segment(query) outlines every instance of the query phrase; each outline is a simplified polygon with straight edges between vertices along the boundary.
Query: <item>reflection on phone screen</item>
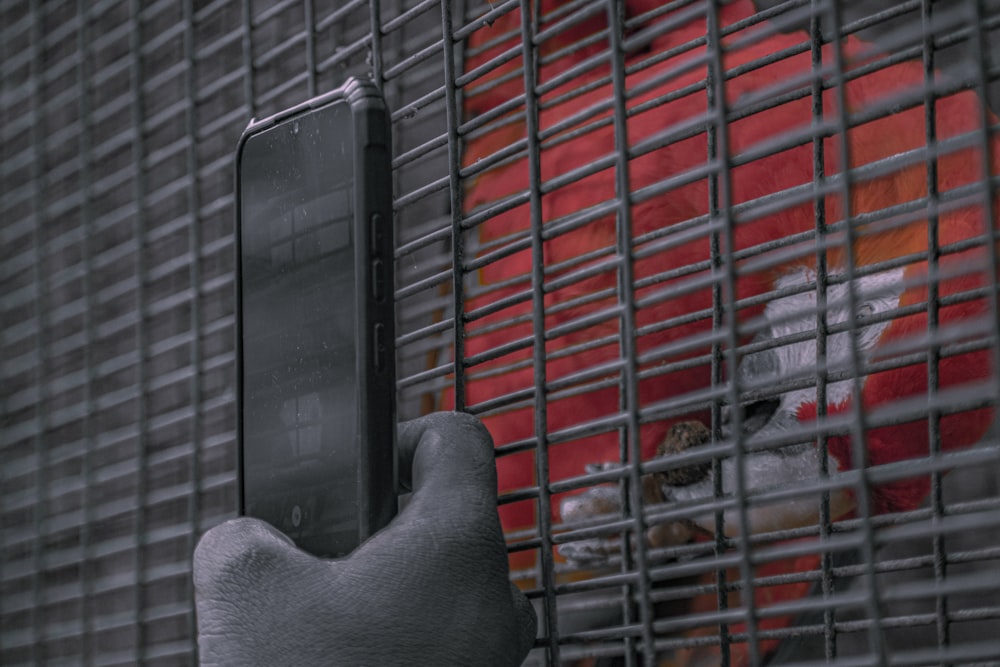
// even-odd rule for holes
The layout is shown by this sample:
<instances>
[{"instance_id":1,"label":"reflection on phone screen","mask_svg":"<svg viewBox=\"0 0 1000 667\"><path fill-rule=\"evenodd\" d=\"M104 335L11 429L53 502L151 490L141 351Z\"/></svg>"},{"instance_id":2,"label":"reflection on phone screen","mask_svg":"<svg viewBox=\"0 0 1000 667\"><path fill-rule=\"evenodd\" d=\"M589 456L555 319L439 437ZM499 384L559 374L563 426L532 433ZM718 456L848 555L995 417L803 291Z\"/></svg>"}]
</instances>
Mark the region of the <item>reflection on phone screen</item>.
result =
<instances>
[{"instance_id":1,"label":"reflection on phone screen","mask_svg":"<svg viewBox=\"0 0 1000 667\"><path fill-rule=\"evenodd\" d=\"M267 520L313 553L333 553L342 543L348 551L357 542L358 518L356 383L355 261L353 240L354 188L350 113L345 104L333 104L274 126L247 139L241 158L241 285L243 445L244 459L243 479L246 514Z\"/></svg>"}]
</instances>

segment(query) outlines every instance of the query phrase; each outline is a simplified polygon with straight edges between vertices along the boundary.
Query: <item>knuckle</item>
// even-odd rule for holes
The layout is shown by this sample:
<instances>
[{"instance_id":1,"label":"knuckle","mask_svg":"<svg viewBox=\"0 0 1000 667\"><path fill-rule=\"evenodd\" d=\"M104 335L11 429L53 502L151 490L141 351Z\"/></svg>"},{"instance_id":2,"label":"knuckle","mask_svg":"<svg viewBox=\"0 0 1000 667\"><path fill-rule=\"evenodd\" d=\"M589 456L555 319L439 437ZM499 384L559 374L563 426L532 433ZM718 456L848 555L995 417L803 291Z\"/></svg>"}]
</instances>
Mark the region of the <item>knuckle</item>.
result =
<instances>
[{"instance_id":1,"label":"knuckle","mask_svg":"<svg viewBox=\"0 0 1000 667\"><path fill-rule=\"evenodd\" d=\"M254 519L243 517L230 520L212 528L201 537L193 555L193 574L196 589L206 593L226 589L251 579L259 577L285 561L289 550L289 541L264 522Z\"/></svg>"},{"instance_id":2,"label":"knuckle","mask_svg":"<svg viewBox=\"0 0 1000 667\"><path fill-rule=\"evenodd\" d=\"M477 417L469 413L452 411L452 412L441 413L441 418L447 420L448 426L467 433L476 440L484 442L492 451L493 443L492 436L482 421Z\"/></svg>"}]
</instances>

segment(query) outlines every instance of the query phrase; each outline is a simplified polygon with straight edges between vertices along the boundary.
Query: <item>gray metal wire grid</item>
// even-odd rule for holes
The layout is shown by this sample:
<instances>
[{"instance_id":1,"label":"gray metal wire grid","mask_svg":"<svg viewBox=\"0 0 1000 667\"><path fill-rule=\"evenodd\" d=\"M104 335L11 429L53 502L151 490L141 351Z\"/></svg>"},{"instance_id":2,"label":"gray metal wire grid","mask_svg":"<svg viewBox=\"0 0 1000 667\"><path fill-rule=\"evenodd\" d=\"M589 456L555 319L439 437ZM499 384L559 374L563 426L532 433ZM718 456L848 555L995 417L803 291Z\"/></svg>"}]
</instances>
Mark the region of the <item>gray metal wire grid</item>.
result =
<instances>
[{"instance_id":1,"label":"gray metal wire grid","mask_svg":"<svg viewBox=\"0 0 1000 667\"><path fill-rule=\"evenodd\" d=\"M399 390L403 418L453 403L486 418L496 435L514 577L538 603L543 626L531 662L541 664L689 664L698 650L712 663L999 664L998 443L984 425L998 398L995 232L991 223L955 240L953 216L995 221L990 110L997 63L989 48L1000 14L985 3L759 3L756 13L731 19L744 3L354 1L54 2L0 1L2 408L0 483L0 664L190 664L196 661L189 556L199 534L234 512L232 159L245 123L333 87L349 75L372 75L385 89L394 128ZM745 474L691 503L642 495L644 475L707 462L719 480L727 459L746 471L762 450L818 442L816 478L763 490L748 488ZM883 322L902 322L922 312L928 321L913 337L868 358L852 342L845 366L821 366L753 388L740 373L740 359L814 338L819 355ZM827 299L856 280L924 262L923 296L871 316L857 289L846 288L846 319ZM731 406L772 404L795 389L818 392L817 418L788 435L743 432L756 413ZM818 300L807 333L771 341L753 337L767 326L746 314L804 292ZM916 223L929 250L837 263L845 243ZM712 443L676 458L652 458L648 446L677 418L701 419L715 435ZM920 142L839 170L860 148L844 140L850 126L904 137L916 113ZM905 463L868 461L863 445L906 422L930 444ZM780 266L798 254L818 267L808 287L742 288L753 272ZM914 396L866 405L867 380L909 368L927 380ZM817 519L738 535L755 509L810 502ZM739 233L798 208L807 210L807 227L741 246ZM807 171L745 196L743 173L794 162L805 150ZM628 537L707 516L715 531L668 545ZM558 511L566 493L596 490L614 499L610 510L571 520ZM915 166L922 187L871 201L851 199L869 183L885 184ZM741 129L799 102L805 124L775 127L748 144ZM878 504L881 485L917 478L928 498L887 508ZM581 565L563 557L580 540L610 550L600 562ZM652 175L639 165L678 148L701 150ZM869 76L886 87L869 103L857 104L850 84ZM681 243L701 243L691 262L657 263ZM663 317L663 308L694 293L707 296L702 306ZM845 386L855 399L845 414L821 399ZM787 74L759 87L740 85L771 65ZM981 362L968 378L949 376L949 359ZM845 488L857 507L843 516L831 508ZM980 444L954 449L965 422ZM980 281L957 293L948 281L965 274ZM690 186L702 197L688 210L677 204ZM643 135L639 118L660 111L657 126ZM979 309L975 318L951 319L962 303ZM870 45L870 58L848 57L858 42ZM948 99L966 114L954 131ZM601 228L601 242L582 243L580 234ZM584 463L620 463L589 473Z\"/></svg>"}]
</instances>

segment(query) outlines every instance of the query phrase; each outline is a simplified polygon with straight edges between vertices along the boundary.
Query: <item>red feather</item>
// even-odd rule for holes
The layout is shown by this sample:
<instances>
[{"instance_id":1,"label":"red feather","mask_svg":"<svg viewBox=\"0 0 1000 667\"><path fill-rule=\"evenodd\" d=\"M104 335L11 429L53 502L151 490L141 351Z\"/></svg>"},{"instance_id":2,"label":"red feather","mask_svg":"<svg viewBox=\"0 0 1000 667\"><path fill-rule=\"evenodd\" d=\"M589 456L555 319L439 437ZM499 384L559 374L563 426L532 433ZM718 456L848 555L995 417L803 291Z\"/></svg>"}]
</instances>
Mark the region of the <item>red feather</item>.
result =
<instances>
[{"instance_id":1,"label":"red feather","mask_svg":"<svg viewBox=\"0 0 1000 667\"><path fill-rule=\"evenodd\" d=\"M547 406L550 482L583 474L585 464L621 458L616 431L573 437L571 428L619 413L619 322L613 314L594 324L584 320L617 307L614 139L609 102L614 94L605 58L541 94L541 205L546 273L546 381L566 389L575 374L608 385L561 397L553 387ZM637 70L627 76L632 216L640 357L673 345L674 350L641 365L640 404L645 407L709 388L711 336L710 242L704 217L709 213L708 138L704 130L712 121L703 82L707 75L702 45ZM499 152L527 139L522 107L515 108L501 127L466 137L464 159L466 178L465 215L478 223L480 295L466 300L466 360L479 361L468 369L465 405L494 407L484 419L498 446L523 443L526 450L497 458L501 493L535 486L533 331L531 321L531 253L526 243L532 222L528 203L529 161L522 155L483 169ZM726 102L739 112L729 121L730 197L734 206L801 186L804 197L760 213L738 213L734 253L814 230L814 147L808 138L773 155L743 159L769 143L815 127L811 95L791 96L784 103L743 115L740 108L810 84L813 67L805 33L779 33L766 22L726 37L725 70L742 69L725 82ZM847 134L852 167L926 147L924 108L918 106L852 127ZM851 210L855 216L922 199L927 193L927 159L918 156L903 166L884 167L876 177L853 176ZM919 90L925 80L922 64L909 60L850 79L845 87L848 111L861 113L906 90ZM604 14L597 14L541 44L540 87L607 49L604 36L578 49L570 46L606 28ZM861 230L853 252L859 266L927 250L927 222L922 219L891 230L876 223ZM869 465L879 465L928 453L926 416L906 424L872 428L867 435ZM519 55L472 83L466 101L467 118L476 118L525 93ZM871 375L864 388L864 409L872 411L903 398L927 394L927 364L921 363ZM469 72L520 45L520 15L515 11L474 32L469 39ZM942 140L976 129L980 102L972 91L962 91L936 101L937 135ZM942 192L981 181L983 150L973 147L938 157L938 189ZM809 248L804 255L755 269L738 263L737 299L767 294L776 278L796 264L813 265L815 253ZM993 415L985 409L943 416L940 433L946 449L971 445L982 436ZM940 374L943 389L990 376L993 368L988 351L981 350L941 359ZM927 493L927 479L918 477L878 487L872 510L882 512L914 508ZM655 38L644 51L627 55L626 68L705 37L706 23L702 17ZM986 228L980 206L972 205L939 218L941 245L982 237ZM983 296L940 309L941 327L989 315L991 306ZM643 424L640 433L643 457L650 458L675 420L706 417L701 411ZM502 524L509 531L536 525L534 500L501 505ZM882 337L888 341L927 333L927 314L896 319ZM942 296L990 284L992 278L981 270L940 283ZM719 8L723 27L753 16L750 0L740 0ZM841 44L849 68L871 57L871 46L851 36ZM823 139L825 174L840 174L838 134ZM802 585L757 590L760 605L803 595ZM849 437L834 437L829 450L844 466L853 464ZM941 270L982 259L981 247L944 258ZM844 215L835 187L825 198L826 220L833 224ZM823 92L823 119L837 118L836 89ZM925 301L927 288L918 286L904 294L904 304ZM761 314L762 301L738 311L741 323ZM844 267L844 250L829 251L830 271ZM574 271L607 264L583 280L567 281ZM585 109L600 109L580 123L559 126ZM629 17L660 4L628 2ZM908 279L926 275L926 261L907 268ZM788 54L762 67L747 65L781 52ZM515 555L514 566L529 566L532 554ZM801 409L801 420L815 419L815 404ZM604 161L606 168L582 176L579 171ZM834 62L832 45L823 49L824 66ZM563 3L542 1L543 16ZM591 122L597 126L575 136L572 129ZM782 627L791 621L783 616L764 624ZM607 372L586 377L587 370L603 365ZM512 350L493 360L481 360L504 348ZM577 226L573 220L592 212L591 220ZM995 141L990 148L994 165L1000 157ZM850 406L829 406L834 414ZM579 322L578 330L559 330ZM446 391L445 407L455 399Z\"/></svg>"}]
</instances>

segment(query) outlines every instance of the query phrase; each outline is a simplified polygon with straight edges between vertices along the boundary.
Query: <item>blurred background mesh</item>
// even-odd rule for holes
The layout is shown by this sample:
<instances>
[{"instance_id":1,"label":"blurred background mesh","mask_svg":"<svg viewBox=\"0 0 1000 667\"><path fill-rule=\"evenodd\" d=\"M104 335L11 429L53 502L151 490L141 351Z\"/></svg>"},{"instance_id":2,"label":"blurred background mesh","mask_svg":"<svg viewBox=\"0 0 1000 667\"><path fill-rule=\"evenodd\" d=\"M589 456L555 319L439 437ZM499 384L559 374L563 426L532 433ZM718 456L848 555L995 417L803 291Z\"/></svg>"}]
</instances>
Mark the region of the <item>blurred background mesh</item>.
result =
<instances>
[{"instance_id":1,"label":"blurred background mesh","mask_svg":"<svg viewBox=\"0 0 1000 667\"><path fill-rule=\"evenodd\" d=\"M454 320L452 213L464 177L450 145L461 112L449 95L448 50L460 64L464 40L473 29L517 7L517 2L441 4L439 0L332 1L191 0L63 2L0 0L0 262L0 401L0 665L182 665L196 660L189 557L200 533L235 514L233 159L237 139L250 118L264 116L337 86L350 74L381 80L393 116L400 416L407 419L437 406L441 391L452 383L450 349L463 325ZM886 637L892 647L938 646L941 613L951 614L947 645L957 647L947 664L1000 664L995 631L1000 625L1000 530L988 521L948 536L949 575L966 584L947 591L946 613L938 596L918 595L885 600ZM988 512L1000 506L996 457L945 478L945 501ZM935 577L934 541L918 536L878 552L886 578L920 582ZM879 664L864 640L864 606L838 612L842 655L859 655L855 664ZM586 612L602 602L533 588L531 597L565 599L564 631L594 629ZM966 73L996 62L970 50L968 34L938 60L939 68ZM603 652L638 661L628 628L610 631ZM847 21L902 3L855 3L846 5ZM601 653L570 637L564 660ZM869 27L876 34L899 35L899 25L890 21ZM541 646L530 659L544 665L554 655ZM982 6L991 31L998 22L994 6ZM979 647L960 660L966 641ZM981 447L996 452L995 435ZM811 657L803 646L792 661ZM569 3L580 11L596 3Z\"/></svg>"}]
</instances>

